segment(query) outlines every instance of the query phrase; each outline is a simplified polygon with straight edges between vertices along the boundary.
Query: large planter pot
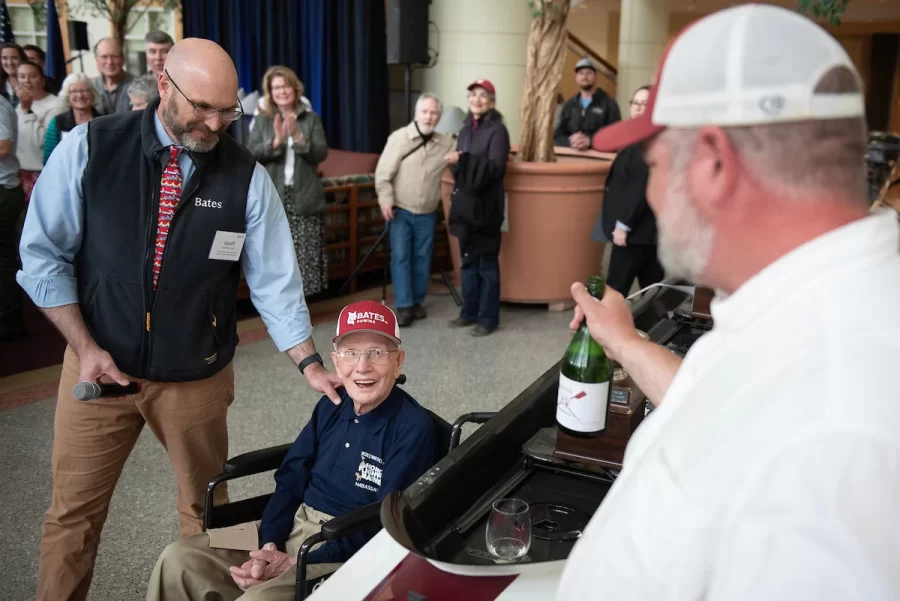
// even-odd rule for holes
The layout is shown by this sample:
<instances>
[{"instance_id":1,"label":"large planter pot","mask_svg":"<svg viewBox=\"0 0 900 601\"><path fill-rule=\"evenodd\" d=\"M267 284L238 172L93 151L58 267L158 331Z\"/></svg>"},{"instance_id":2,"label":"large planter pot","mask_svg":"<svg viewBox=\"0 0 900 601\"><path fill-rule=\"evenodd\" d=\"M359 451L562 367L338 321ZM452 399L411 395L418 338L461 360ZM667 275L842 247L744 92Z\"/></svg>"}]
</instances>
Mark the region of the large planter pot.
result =
<instances>
[{"instance_id":1,"label":"large planter pot","mask_svg":"<svg viewBox=\"0 0 900 601\"><path fill-rule=\"evenodd\" d=\"M591 232L601 210L606 178L614 155L594 152L579 152L566 148L556 148L557 163L526 163L510 160L504 184L507 194L508 231L503 233L500 255L501 300L506 302L547 304L557 306L571 301L570 286L574 281L585 281L589 275L601 273L604 245L591 240ZM453 187L453 178L448 169L442 177L442 201L445 218L449 216L450 198ZM454 272L454 283L459 284L460 255L456 239L450 235L450 246Z\"/></svg>"}]
</instances>

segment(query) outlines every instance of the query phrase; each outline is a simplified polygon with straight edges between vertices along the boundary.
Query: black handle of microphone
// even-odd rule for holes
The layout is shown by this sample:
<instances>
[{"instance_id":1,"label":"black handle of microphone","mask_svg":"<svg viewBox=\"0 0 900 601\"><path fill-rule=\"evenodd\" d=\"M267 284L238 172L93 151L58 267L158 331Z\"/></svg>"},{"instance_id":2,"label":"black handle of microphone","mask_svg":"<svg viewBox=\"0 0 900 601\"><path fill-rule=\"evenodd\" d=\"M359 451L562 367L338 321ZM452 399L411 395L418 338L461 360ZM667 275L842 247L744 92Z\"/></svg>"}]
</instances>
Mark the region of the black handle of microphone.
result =
<instances>
[{"instance_id":1,"label":"black handle of microphone","mask_svg":"<svg viewBox=\"0 0 900 601\"><path fill-rule=\"evenodd\" d=\"M140 393L141 385L136 382L131 382L126 386L122 386L118 384L110 384L91 382L78 382L73 388L72 394L75 399L82 401L87 401L105 397L118 397Z\"/></svg>"},{"instance_id":2,"label":"black handle of microphone","mask_svg":"<svg viewBox=\"0 0 900 601\"><path fill-rule=\"evenodd\" d=\"M402 385L406 383L408 377L404 374L400 374L396 380L397 385Z\"/></svg>"}]
</instances>

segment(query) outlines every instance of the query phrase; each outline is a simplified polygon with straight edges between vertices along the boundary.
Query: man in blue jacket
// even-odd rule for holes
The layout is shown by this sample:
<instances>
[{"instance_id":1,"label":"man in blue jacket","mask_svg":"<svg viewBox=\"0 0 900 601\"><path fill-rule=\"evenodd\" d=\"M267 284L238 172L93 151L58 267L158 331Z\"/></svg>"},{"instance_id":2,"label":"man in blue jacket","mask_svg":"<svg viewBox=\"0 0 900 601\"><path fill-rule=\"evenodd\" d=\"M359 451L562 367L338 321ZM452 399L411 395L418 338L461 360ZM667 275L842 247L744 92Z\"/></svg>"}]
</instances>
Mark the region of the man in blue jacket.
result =
<instances>
[{"instance_id":1,"label":"man in blue jacket","mask_svg":"<svg viewBox=\"0 0 900 601\"><path fill-rule=\"evenodd\" d=\"M362 301L346 306L339 316L332 357L343 384L339 406L324 395L275 475L276 489L258 525L258 551L235 550L216 530L186 538L168 546L157 561L149 586L147 601L221 599L226 600L289 601L294 598L297 553L302 542L333 517L381 500L390 492L407 488L435 462L435 434L430 416L413 398L394 385L404 362L396 316L388 307L373 301ZM374 531L319 545L309 554L308 578L315 578L334 571L373 536ZM256 528L256 523L237 527L245 532Z\"/></svg>"}]
</instances>

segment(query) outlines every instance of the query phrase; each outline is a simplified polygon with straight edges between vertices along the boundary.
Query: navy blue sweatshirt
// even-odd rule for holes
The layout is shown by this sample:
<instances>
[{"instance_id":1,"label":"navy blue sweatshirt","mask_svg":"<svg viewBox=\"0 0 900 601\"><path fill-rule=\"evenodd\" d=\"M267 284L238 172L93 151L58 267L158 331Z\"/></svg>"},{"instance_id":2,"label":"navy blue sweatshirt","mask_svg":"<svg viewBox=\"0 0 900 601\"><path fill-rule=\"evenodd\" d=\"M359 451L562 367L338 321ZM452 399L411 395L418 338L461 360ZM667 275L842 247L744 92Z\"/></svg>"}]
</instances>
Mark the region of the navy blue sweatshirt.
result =
<instances>
[{"instance_id":1,"label":"navy blue sweatshirt","mask_svg":"<svg viewBox=\"0 0 900 601\"><path fill-rule=\"evenodd\" d=\"M372 411L358 417L344 388L338 389L343 402L337 407L325 395L318 403L311 418L290 449L284 461L275 474L276 489L263 514L259 535L260 545L273 541L282 551L292 530L295 515L301 503L335 517L368 504L379 502L392 491L406 489L435 463L435 437L432 420L425 410L407 393L395 386L386 400ZM326 543L309 554L309 564L346 561L375 534L377 528L345 539Z\"/></svg>"}]
</instances>

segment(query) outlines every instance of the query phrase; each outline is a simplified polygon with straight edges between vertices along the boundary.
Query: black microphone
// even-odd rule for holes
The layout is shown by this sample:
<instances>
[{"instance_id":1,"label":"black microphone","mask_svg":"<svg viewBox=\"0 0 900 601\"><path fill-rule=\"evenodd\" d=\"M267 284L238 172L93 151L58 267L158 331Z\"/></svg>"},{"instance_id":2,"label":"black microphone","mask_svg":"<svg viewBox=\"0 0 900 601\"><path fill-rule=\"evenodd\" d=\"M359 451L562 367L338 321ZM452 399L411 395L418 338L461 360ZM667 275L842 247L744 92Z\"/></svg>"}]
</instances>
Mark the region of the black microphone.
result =
<instances>
[{"instance_id":1,"label":"black microphone","mask_svg":"<svg viewBox=\"0 0 900 601\"><path fill-rule=\"evenodd\" d=\"M135 394L139 392L141 388L139 383L133 382L126 386L122 386L117 384L109 384L84 381L76 384L73 388L72 394L75 399L82 401L88 401L103 397L116 397Z\"/></svg>"},{"instance_id":2,"label":"black microphone","mask_svg":"<svg viewBox=\"0 0 900 601\"><path fill-rule=\"evenodd\" d=\"M408 377L404 374L400 374L396 380L397 385L402 385L406 383Z\"/></svg>"}]
</instances>

